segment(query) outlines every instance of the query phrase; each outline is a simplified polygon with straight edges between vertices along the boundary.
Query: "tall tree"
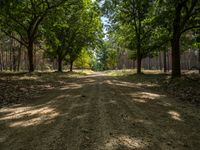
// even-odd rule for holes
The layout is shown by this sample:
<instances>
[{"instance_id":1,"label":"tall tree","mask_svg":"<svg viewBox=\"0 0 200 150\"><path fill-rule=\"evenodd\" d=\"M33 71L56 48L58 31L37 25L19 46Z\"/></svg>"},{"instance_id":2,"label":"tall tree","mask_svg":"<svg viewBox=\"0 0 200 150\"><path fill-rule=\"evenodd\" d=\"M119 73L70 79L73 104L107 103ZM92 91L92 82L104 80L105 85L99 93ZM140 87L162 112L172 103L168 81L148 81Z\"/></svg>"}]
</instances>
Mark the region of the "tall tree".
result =
<instances>
[{"instance_id":1,"label":"tall tree","mask_svg":"<svg viewBox=\"0 0 200 150\"><path fill-rule=\"evenodd\" d=\"M192 29L199 28L200 28L200 0L175 0L177 1L171 0L160 0L160 16L164 23L166 27L171 33L171 37L172 57L172 77L180 77L181 75L180 56L180 41L182 34Z\"/></svg>"},{"instance_id":2,"label":"tall tree","mask_svg":"<svg viewBox=\"0 0 200 150\"><path fill-rule=\"evenodd\" d=\"M100 19L100 11L99 11L97 3L90 1L92 0L88 0L86 1L80 1L75 5L65 8L67 7L60 8L58 9L62 12L59 16L55 11L55 18L57 19L53 19L52 23L48 28L47 33L47 42L48 44L51 48L51 52L52 52L57 55L59 67L58 71L62 71L62 61L65 60L69 61L70 65L70 71L72 71L74 62L79 56L83 48L92 47L96 46L96 45L101 37L101 29L102 27ZM51 36L48 35L51 34Z\"/></svg>"},{"instance_id":3,"label":"tall tree","mask_svg":"<svg viewBox=\"0 0 200 150\"><path fill-rule=\"evenodd\" d=\"M121 32L120 36L125 37L124 39L125 47L129 49L134 50L136 51L137 67L137 73L140 74L141 72L141 65L142 59L146 57L154 50L158 47L165 43L168 39L166 38L167 32L164 31L162 27L157 27L157 18L155 15L155 2L151 0L137 0L117 1L113 0L111 4L109 5L111 5L115 4L116 6L114 10L107 13L112 22L112 26L117 32ZM108 2L106 2L105 5L108 5ZM107 8L110 9L110 7Z\"/></svg>"},{"instance_id":4,"label":"tall tree","mask_svg":"<svg viewBox=\"0 0 200 150\"><path fill-rule=\"evenodd\" d=\"M48 16L50 11L66 2L66 0L59 0L55 1L49 0L25 0L17 1L13 0L10 0L6 1L1 1L0 15L0 19L1 31L2 31L7 35L16 40L20 43L27 48L29 61L29 71L32 72L34 71L33 54L34 49L33 48L34 43L37 39L39 35L39 30L38 32L41 23L44 19L44 18ZM11 33L13 33L18 36L13 36L13 34Z\"/></svg>"}]
</instances>

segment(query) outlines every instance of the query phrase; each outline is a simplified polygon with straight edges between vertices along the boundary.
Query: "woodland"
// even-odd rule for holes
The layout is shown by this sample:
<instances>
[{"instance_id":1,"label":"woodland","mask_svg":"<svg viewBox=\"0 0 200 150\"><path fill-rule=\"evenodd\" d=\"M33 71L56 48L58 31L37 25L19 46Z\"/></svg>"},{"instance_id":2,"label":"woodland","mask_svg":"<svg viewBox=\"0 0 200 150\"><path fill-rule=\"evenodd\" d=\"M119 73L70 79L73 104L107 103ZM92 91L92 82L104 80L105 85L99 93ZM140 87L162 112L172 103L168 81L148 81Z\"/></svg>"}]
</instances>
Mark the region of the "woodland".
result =
<instances>
[{"instance_id":1,"label":"woodland","mask_svg":"<svg viewBox=\"0 0 200 150\"><path fill-rule=\"evenodd\" d=\"M200 48L200 0L0 0L0 149L5 150L15 149L74 150L106 150L159 149L166 150L175 149L180 150L184 149L199 150L200 146Z\"/></svg>"}]
</instances>

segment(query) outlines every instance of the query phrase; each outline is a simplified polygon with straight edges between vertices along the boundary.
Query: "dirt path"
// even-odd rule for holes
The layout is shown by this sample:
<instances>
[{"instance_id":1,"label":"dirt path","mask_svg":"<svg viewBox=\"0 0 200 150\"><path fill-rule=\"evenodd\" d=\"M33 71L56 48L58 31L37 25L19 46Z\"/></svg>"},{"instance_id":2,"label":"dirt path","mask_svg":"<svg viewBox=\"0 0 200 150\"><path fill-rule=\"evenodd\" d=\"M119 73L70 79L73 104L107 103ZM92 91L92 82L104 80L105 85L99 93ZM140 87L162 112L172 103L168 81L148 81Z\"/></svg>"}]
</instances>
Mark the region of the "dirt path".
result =
<instances>
[{"instance_id":1,"label":"dirt path","mask_svg":"<svg viewBox=\"0 0 200 150\"><path fill-rule=\"evenodd\" d=\"M148 149L157 150L161 149L166 150L174 149L181 150L183 149L200 150L200 110L187 104L182 103L175 99L146 88L142 88L139 84L125 80L107 76L99 73L90 76L75 78L71 81L64 81L66 84L58 89L43 95L44 97L36 99L30 103L0 109L0 149L3 150L119 150Z\"/></svg>"}]
</instances>

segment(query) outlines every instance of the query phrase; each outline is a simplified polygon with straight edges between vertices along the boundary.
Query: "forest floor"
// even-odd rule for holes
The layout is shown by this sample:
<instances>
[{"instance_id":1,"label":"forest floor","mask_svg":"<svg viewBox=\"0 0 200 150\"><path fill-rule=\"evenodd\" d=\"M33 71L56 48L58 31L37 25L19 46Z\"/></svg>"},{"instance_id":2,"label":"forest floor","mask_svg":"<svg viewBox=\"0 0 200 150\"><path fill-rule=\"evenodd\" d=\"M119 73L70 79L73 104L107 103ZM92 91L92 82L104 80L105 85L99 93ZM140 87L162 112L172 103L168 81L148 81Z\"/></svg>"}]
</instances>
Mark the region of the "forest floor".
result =
<instances>
[{"instance_id":1,"label":"forest floor","mask_svg":"<svg viewBox=\"0 0 200 150\"><path fill-rule=\"evenodd\" d=\"M198 105L196 105L196 97L191 100L181 99L180 94L172 94L180 92L179 88L182 88L183 81L193 90L198 89L196 82L199 82L198 77L181 79L177 82L168 79L167 75L150 74L141 76L120 72L103 72L90 74L84 73L79 73L71 74L65 73L61 74L57 73L40 73L28 75L26 74L19 74L1 75L1 80L0 84L1 88L0 95L2 99L7 97L11 99L3 101L0 110L0 149L5 150L131 150L135 149L160 150L185 150L200 150L200 110ZM175 89L167 90L172 84ZM194 94L198 97L198 92ZM183 97L187 98L187 94Z\"/></svg>"}]
</instances>

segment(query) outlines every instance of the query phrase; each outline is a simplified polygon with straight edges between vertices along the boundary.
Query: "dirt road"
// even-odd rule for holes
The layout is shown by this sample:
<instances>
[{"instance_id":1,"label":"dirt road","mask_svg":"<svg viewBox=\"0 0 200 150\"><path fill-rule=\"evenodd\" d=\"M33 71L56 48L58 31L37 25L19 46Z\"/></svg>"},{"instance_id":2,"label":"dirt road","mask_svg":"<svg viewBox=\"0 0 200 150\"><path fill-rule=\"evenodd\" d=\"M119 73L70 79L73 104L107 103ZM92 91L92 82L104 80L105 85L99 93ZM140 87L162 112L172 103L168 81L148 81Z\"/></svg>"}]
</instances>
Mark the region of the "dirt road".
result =
<instances>
[{"instance_id":1,"label":"dirt road","mask_svg":"<svg viewBox=\"0 0 200 150\"><path fill-rule=\"evenodd\" d=\"M0 109L0 149L3 150L130 150L134 149L167 150L175 149L180 150L185 149L200 150L200 110L196 107L181 102L172 97L167 96L149 88L152 85L141 86L141 84L135 83L121 78L117 78L98 73L100 74L89 75L84 77L73 78L69 80L63 80L64 86L58 88L44 94L44 96L30 101L25 104L22 104Z\"/></svg>"}]
</instances>

